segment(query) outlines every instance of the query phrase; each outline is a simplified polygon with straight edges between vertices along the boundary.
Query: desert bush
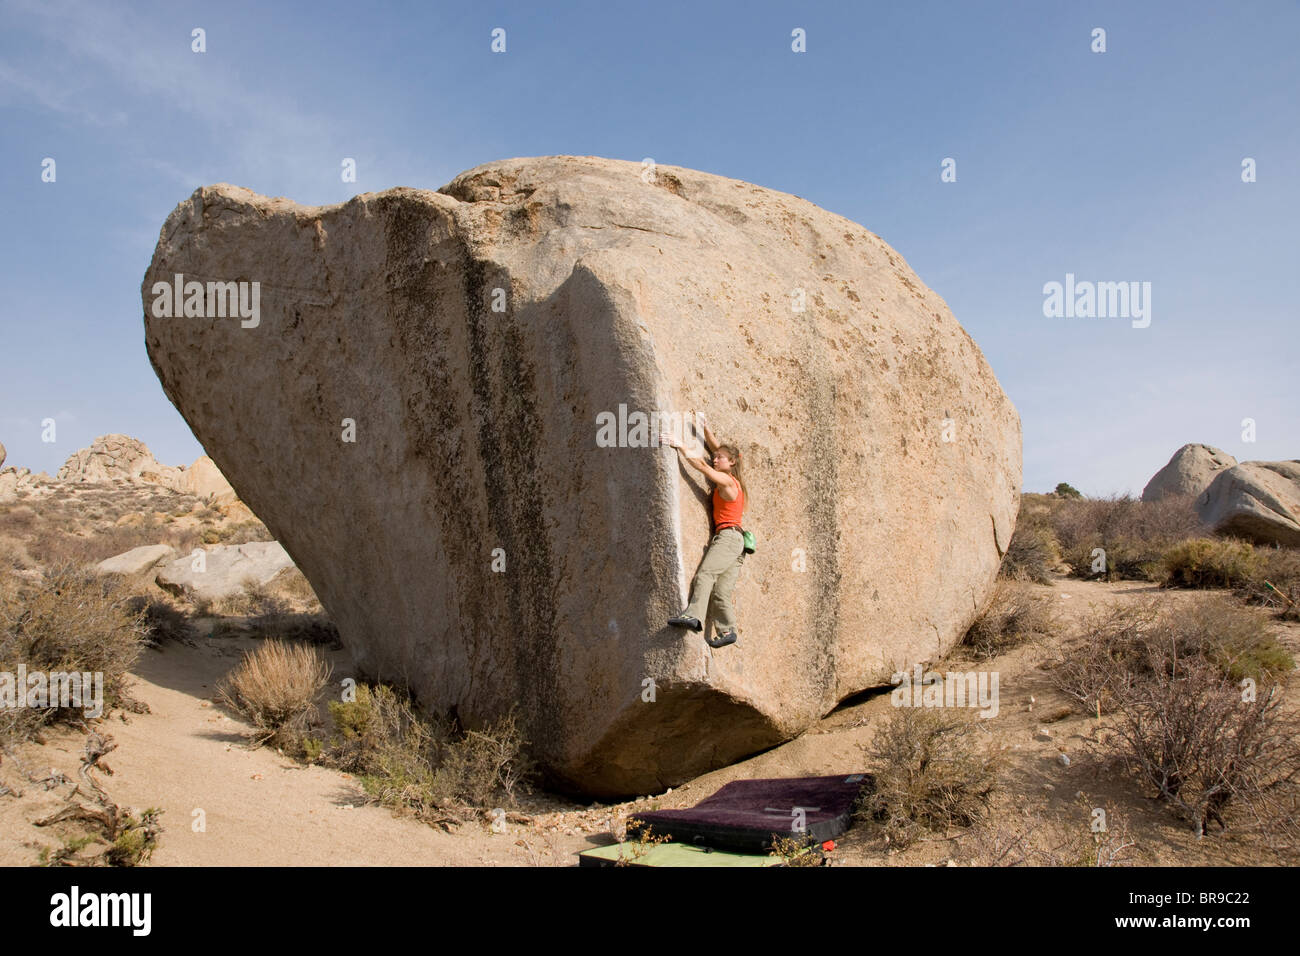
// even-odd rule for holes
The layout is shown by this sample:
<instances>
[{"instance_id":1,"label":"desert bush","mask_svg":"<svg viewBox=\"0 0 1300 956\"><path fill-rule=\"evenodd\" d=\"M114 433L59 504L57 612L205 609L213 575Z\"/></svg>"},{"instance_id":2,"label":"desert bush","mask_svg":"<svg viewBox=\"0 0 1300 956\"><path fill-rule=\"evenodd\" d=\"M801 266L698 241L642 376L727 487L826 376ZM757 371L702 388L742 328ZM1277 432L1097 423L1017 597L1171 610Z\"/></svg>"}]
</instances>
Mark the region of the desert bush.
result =
<instances>
[{"instance_id":1,"label":"desert bush","mask_svg":"<svg viewBox=\"0 0 1300 956\"><path fill-rule=\"evenodd\" d=\"M464 821L467 808L488 806L499 798L513 805L517 791L532 768L524 752L526 742L518 719L512 713L478 731L457 732L450 721L445 724L422 716L409 699L382 683L372 688L359 684L354 700L329 704L336 735L321 751L321 761L355 774L365 791L380 804L408 812L433 825L450 826Z\"/></svg>"},{"instance_id":2,"label":"desert bush","mask_svg":"<svg viewBox=\"0 0 1300 956\"><path fill-rule=\"evenodd\" d=\"M977 718L950 709L906 707L897 709L878 733L868 753L873 764L874 786L863 796L856 815L895 846L906 846L926 831L944 831L951 826L971 826L987 809L1000 759L997 751L981 742Z\"/></svg>"},{"instance_id":3,"label":"desert bush","mask_svg":"<svg viewBox=\"0 0 1300 956\"><path fill-rule=\"evenodd\" d=\"M1083 622L1077 646L1062 654L1052 673L1056 686L1086 712L1099 715L1113 711L1135 686L1156 676L1151 669L1153 662L1164 660L1172 672L1181 661L1200 660L1215 669L1225 680L1236 681L1249 677L1259 682L1274 682L1294 668L1294 661L1258 613L1235 605L1224 595L1207 594L1175 606L1153 600L1099 610Z\"/></svg>"},{"instance_id":4,"label":"desert bush","mask_svg":"<svg viewBox=\"0 0 1300 956\"><path fill-rule=\"evenodd\" d=\"M269 587L249 578L243 581L239 592L219 599L213 602L212 610L219 614L235 616L266 616L287 613L290 607L285 600L272 592Z\"/></svg>"},{"instance_id":5,"label":"desert bush","mask_svg":"<svg viewBox=\"0 0 1300 956\"><path fill-rule=\"evenodd\" d=\"M1051 513L1049 507L1039 502L1039 496L1022 495L1015 529L999 569L999 576L1019 580L1028 580L1043 584L1052 583L1051 571L1061 562L1060 545L1051 524Z\"/></svg>"},{"instance_id":6,"label":"desert bush","mask_svg":"<svg viewBox=\"0 0 1300 956\"><path fill-rule=\"evenodd\" d=\"M9 577L0 579L0 671L15 672L20 662L30 671L103 674L103 712L128 703L128 673L137 661L146 639L141 612L131 610L130 595L116 579L99 576L85 567L64 564L50 568L40 580L19 582ZM0 709L0 736L27 737L48 722L81 720L85 708L25 708Z\"/></svg>"},{"instance_id":7,"label":"desert bush","mask_svg":"<svg viewBox=\"0 0 1300 956\"><path fill-rule=\"evenodd\" d=\"M1165 550L1162 558L1163 584L1172 587L1197 588L1227 588L1246 584L1257 576L1263 562L1250 543L1234 539L1210 538L1190 538L1175 544Z\"/></svg>"},{"instance_id":8,"label":"desert bush","mask_svg":"<svg viewBox=\"0 0 1300 956\"><path fill-rule=\"evenodd\" d=\"M1258 565L1252 575L1236 587L1247 601L1277 610L1283 620L1300 620L1300 548L1262 547L1256 550Z\"/></svg>"},{"instance_id":9,"label":"desert bush","mask_svg":"<svg viewBox=\"0 0 1300 956\"><path fill-rule=\"evenodd\" d=\"M1081 498L1082 494L1072 486L1065 482L1060 482L1054 490L1054 494L1059 497L1066 498Z\"/></svg>"},{"instance_id":10,"label":"desert bush","mask_svg":"<svg viewBox=\"0 0 1300 956\"><path fill-rule=\"evenodd\" d=\"M1225 814L1229 808L1242 808L1260 825L1297 832L1294 812L1300 775L1300 723L1283 709L1280 685L1264 685L1252 694L1206 659L1177 658L1174 647L1155 642L1145 645L1151 678L1126 684L1118 697L1113 732L1097 746L1104 754L1120 757L1146 787L1200 833L1206 833L1211 822L1226 830Z\"/></svg>"},{"instance_id":11,"label":"desert bush","mask_svg":"<svg viewBox=\"0 0 1300 956\"><path fill-rule=\"evenodd\" d=\"M1164 550L1179 540L1204 534L1205 530L1189 497L1171 496L1156 502L1146 502L1125 495L1104 499L1069 499L1061 502L1051 513L1051 521L1064 557L1078 577L1094 577L1092 551L1101 547L1106 553L1106 578L1111 579L1127 578L1158 580Z\"/></svg>"},{"instance_id":12,"label":"desert bush","mask_svg":"<svg viewBox=\"0 0 1300 956\"><path fill-rule=\"evenodd\" d=\"M246 653L242 661L218 686L219 699L248 719L255 729L255 739L260 743L269 743L294 754L300 752L303 738L316 716L315 698L330 679L331 668L314 646L267 640L254 651Z\"/></svg>"},{"instance_id":13,"label":"desert bush","mask_svg":"<svg viewBox=\"0 0 1300 956\"><path fill-rule=\"evenodd\" d=\"M136 594L130 598L129 607L142 615L142 626L149 644L157 646L165 642L185 640L192 634L188 616L168 600L155 598L148 595Z\"/></svg>"},{"instance_id":14,"label":"desert bush","mask_svg":"<svg viewBox=\"0 0 1300 956\"><path fill-rule=\"evenodd\" d=\"M275 592L288 598L311 607L319 607L319 601L312 587L300 570L296 567L290 567L280 574L272 581L270 586Z\"/></svg>"},{"instance_id":15,"label":"desert bush","mask_svg":"<svg viewBox=\"0 0 1300 956\"><path fill-rule=\"evenodd\" d=\"M515 791L523 780L527 767L521 757L525 743L524 735L518 717L510 712L482 730L468 730L450 739L442 749L442 759L436 773L435 786L440 791L475 806L483 806L499 792L507 802L513 803L516 798Z\"/></svg>"},{"instance_id":16,"label":"desert bush","mask_svg":"<svg viewBox=\"0 0 1300 956\"><path fill-rule=\"evenodd\" d=\"M1121 759L1151 791L1202 832L1211 821L1225 826L1223 815L1230 802L1279 827L1294 827L1300 764L1299 725L1281 710L1280 683L1295 664L1258 613L1235 605L1222 594L1207 594L1175 606L1149 601L1136 606L1104 609L1086 623L1080 645L1063 656L1053 673L1056 685L1087 712L1113 715L1112 734L1099 738L1092 748L1102 756Z\"/></svg>"},{"instance_id":17,"label":"desert bush","mask_svg":"<svg viewBox=\"0 0 1300 956\"><path fill-rule=\"evenodd\" d=\"M1038 594L1030 587L1022 583L998 579L989 603L964 636L963 642L983 658L991 657L1027 642L1051 634L1056 626L1052 603L1047 597Z\"/></svg>"}]
</instances>

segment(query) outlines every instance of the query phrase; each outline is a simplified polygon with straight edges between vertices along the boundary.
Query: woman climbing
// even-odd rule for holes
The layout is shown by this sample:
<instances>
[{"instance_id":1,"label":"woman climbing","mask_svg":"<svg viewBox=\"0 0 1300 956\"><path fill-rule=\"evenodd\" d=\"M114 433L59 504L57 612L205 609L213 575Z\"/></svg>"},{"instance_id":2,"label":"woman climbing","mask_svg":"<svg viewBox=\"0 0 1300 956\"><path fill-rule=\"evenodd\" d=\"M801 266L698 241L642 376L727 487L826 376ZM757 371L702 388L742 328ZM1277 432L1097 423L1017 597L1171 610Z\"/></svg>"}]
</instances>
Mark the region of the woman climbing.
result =
<instances>
[{"instance_id":1,"label":"woman climbing","mask_svg":"<svg viewBox=\"0 0 1300 956\"><path fill-rule=\"evenodd\" d=\"M718 444L702 413L694 412L696 430L702 432L712 463L712 468L703 457L692 457L675 437L666 433L660 434L660 444L673 447L683 454L687 463L705 475L711 484L713 536L692 582L688 607L667 622L671 625L691 628L697 632L702 630L706 604L713 616L716 637L706 640L711 647L718 648L736 643L738 637L731 594L744 560L744 544L741 528L747 493L740 473L740 452L734 445Z\"/></svg>"}]
</instances>

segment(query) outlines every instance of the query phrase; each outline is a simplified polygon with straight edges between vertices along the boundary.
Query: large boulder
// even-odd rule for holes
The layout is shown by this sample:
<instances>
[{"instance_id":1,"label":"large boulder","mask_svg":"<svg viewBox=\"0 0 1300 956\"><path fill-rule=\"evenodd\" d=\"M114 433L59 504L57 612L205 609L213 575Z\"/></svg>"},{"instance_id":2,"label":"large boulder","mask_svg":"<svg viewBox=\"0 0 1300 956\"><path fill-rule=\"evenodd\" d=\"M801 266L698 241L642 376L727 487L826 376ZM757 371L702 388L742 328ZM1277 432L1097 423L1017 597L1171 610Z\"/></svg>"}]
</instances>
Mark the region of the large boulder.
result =
<instances>
[{"instance_id":1,"label":"large boulder","mask_svg":"<svg viewBox=\"0 0 1300 956\"><path fill-rule=\"evenodd\" d=\"M1183 446L1174 454L1166 465L1157 472L1147 484L1142 493L1142 501L1153 502L1169 496L1184 496L1197 497L1207 488L1223 470L1234 466L1238 463L1233 456L1219 449L1203 444L1191 443Z\"/></svg>"},{"instance_id":2,"label":"large boulder","mask_svg":"<svg viewBox=\"0 0 1300 956\"><path fill-rule=\"evenodd\" d=\"M431 707L454 710L471 727L518 707L552 783L599 796L654 792L797 735L843 700L915 664L934 661L960 639L987 599L1016 518L1021 477L1020 419L976 344L894 250L863 227L794 196L690 169L561 155L491 163L466 172L437 192L403 187L317 208L223 184L199 189L169 215L142 286L147 350L165 391L239 495L285 546L318 594L363 673L406 683ZM718 436L739 445L752 498L745 521L759 541L736 586L741 642L714 653L697 634L669 627L710 537L703 480L652 438L675 423L643 418L706 409ZM243 311L217 282L245 283Z\"/></svg>"},{"instance_id":3,"label":"large boulder","mask_svg":"<svg viewBox=\"0 0 1300 956\"><path fill-rule=\"evenodd\" d=\"M1258 543L1300 547L1300 459L1271 462L1250 461L1239 464L1221 473L1197 500L1197 510L1202 521L1211 526L1215 533L1245 538Z\"/></svg>"},{"instance_id":4,"label":"large boulder","mask_svg":"<svg viewBox=\"0 0 1300 956\"><path fill-rule=\"evenodd\" d=\"M265 586L282 572L293 566L293 561L279 543L272 541L204 548L201 563L194 554L183 555L158 566L155 582L164 590L196 600L215 600L239 594L247 584Z\"/></svg>"},{"instance_id":5,"label":"large boulder","mask_svg":"<svg viewBox=\"0 0 1300 956\"><path fill-rule=\"evenodd\" d=\"M0 442L0 468L2 468L4 464L6 457L6 450L4 445Z\"/></svg>"}]
</instances>

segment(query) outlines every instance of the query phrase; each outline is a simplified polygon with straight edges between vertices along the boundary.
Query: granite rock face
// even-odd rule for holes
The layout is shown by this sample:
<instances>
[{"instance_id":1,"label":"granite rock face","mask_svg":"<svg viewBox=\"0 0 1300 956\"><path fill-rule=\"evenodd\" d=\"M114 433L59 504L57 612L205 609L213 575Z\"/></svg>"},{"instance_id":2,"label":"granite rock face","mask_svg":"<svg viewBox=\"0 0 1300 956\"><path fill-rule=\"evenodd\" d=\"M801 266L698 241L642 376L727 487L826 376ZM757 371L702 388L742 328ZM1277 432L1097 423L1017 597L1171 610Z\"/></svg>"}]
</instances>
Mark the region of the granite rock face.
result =
<instances>
[{"instance_id":1,"label":"granite rock face","mask_svg":"<svg viewBox=\"0 0 1300 956\"><path fill-rule=\"evenodd\" d=\"M1272 462L1254 461L1240 463L1220 474L1197 500L1198 516L1218 534L1244 538L1258 543L1300 547L1300 459Z\"/></svg>"},{"instance_id":2,"label":"granite rock face","mask_svg":"<svg viewBox=\"0 0 1300 956\"><path fill-rule=\"evenodd\" d=\"M217 600L240 593L246 584L265 586L282 572L294 565L281 544L273 542L252 542L239 545L214 546L203 548L202 563L197 566L194 555L182 555L164 563L156 564L156 583L164 590L198 600Z\"/></svg>"},{"instance_id":3,"label":"granite rock face","mask_svg":"<svg viewBox=\"0 0 1300 956\"><path fill-rule=\"evenodd\" d=\"M283 545L313 586L363 673L410 687L432 708L454 709L471 728L517 707L554 785L605 797L653 792L797 735L846 697L938 657L960 639L987 599L1014 526L1021 484L1020 420L976 344L895 251L867 229L794 196L690 169L558 155L496 162L465 172L439 191L399 188L317 208L223 184L199 189L169 215L142 285L147 350L165 391L233 487ZM711 534L705 482L653 439L690 408L705 410L718 437L741 447L751 499L744 524L759 540L736 586L741 642L712 652L698 634L670 628Z\"/></svg>"},{"instance_id":4,"label":"granite rock face","mask_svg":"<svg viewBox=\"0 0 1300 956\"><path fill-rule=\"evenodd\" d=\"M1214 447L1197 443L1191 443L1183 446L1173 455L1168 463L1154 475L1143 490L1142 500L1149 502L1157 501L1168 496L1200 496L1223 470L1239 464L1233 456Z\"/></svg>"}]
</instances>

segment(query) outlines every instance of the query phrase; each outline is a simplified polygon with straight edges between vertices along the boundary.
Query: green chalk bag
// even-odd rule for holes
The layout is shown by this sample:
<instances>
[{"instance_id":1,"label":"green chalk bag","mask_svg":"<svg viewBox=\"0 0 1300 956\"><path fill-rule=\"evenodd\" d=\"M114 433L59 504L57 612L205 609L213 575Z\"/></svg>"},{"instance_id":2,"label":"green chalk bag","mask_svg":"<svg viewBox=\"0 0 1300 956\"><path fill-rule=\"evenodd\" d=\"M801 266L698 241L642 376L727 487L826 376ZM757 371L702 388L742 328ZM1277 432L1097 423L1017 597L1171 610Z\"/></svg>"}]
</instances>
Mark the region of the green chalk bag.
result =
<instances>
[{"instance_id":1,"label":"green chalk bag","mask_svg":"<svg viewBox=\"0 0 1300 956\"><path fill-rule=\"evenodd\" d=\"M754 534L749 531L742 530L742 536L744 544L743 554L751 554L755 553L756 547L756 540Z\"/></svg>"}]
</instances>

